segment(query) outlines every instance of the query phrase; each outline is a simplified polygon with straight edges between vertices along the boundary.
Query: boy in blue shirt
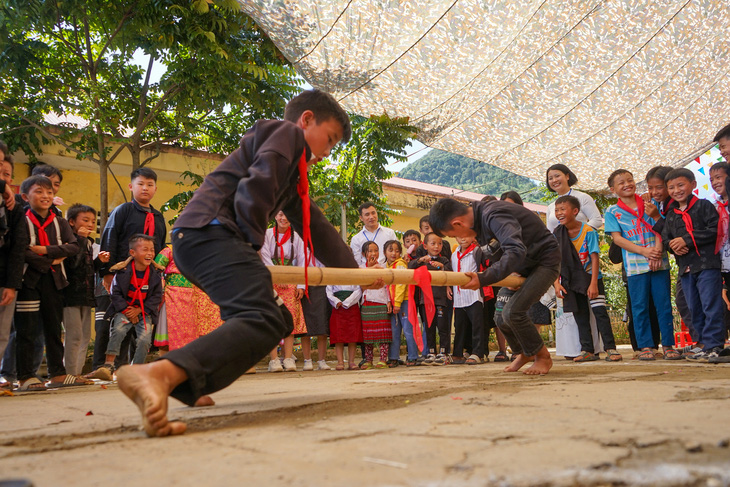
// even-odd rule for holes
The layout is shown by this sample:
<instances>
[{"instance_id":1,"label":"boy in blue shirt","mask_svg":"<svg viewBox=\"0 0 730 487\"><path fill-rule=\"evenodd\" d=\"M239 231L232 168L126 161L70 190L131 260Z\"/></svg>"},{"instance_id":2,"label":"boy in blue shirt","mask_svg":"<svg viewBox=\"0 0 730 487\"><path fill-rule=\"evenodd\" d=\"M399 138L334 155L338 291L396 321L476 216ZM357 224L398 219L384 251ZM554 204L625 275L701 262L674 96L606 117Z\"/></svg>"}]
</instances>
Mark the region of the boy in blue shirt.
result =
<instances>
[{"instance_id":1,"label":"boy in blue shirt","mask_svg":"<svg viewBox=\"0 0 730 487\"><path fill-rule=\"evenodd\" d=\"M611 235L615 244L622 249L624 267L626 271L637 343L641 351L638 356L638 360L655 360L649 317L650 296L652 297L658 317L664 358L670 360L681 360L681 355L674 348L674 335L672 311L670 295L670 275L668 258L661 245L661 237L652 230L655 220L646 215L644 200L636 194L636 186L632 173L624 169L618 169L608 177L609 188L619 197L618 203L608 208L605 215L605 231Z\"/></svg>"}]
</instances>

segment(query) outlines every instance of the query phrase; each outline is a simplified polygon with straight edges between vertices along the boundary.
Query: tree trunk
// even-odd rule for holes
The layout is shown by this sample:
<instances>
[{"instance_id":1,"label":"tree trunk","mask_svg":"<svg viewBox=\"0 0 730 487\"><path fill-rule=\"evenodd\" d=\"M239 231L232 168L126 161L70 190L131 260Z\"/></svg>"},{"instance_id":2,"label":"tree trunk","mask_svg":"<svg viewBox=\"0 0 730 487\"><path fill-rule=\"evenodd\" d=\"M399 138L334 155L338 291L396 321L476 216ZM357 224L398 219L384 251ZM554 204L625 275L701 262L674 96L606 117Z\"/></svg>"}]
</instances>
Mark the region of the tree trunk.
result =
<instances>
[{"instance_id":1,"label":"tree trunk","mask_svg":"<svg viewBox=\"0 0 730 487\"><path fill-rule=\"evenodd\" d=\"M100 213L99 220L100 236L106 224L108 212L108 163L105 161L101 161L99 165L100 183Z\"/></svg>"},{"instance_id":2,"label":"tree trunk","mask_svg":"<svg viewBox=\"0 0 730 487\"><path fill-rule=\"evenodd\" d=\"M341 205L341 235L344 242L347 243L347 219L346 204L344 201Z\"/></svg>"},{"instance_id":3,"label":"tree trunk","mask_svg":"<svg viewBox=\"0 0 730 487\"><path fill-rule=\"evenodd\" d=\"M132 172L140 168L141 151L138 144L134 143L130 144L129 148L132 159Z\"/></svg>"}]
</instances>

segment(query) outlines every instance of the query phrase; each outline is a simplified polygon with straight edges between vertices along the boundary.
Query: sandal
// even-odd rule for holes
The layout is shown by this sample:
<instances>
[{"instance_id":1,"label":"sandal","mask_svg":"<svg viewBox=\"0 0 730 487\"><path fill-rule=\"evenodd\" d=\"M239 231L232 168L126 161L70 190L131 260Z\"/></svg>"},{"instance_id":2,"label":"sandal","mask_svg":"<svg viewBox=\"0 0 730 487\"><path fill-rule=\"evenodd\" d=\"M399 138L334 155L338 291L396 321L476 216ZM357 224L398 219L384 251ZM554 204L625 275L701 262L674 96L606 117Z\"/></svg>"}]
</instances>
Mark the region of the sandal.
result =
<instances>
[{"instance_id":1,"label":"sandal","mask_svg":"<svg viewBox=\"0 0 730 487\"><path fill-rule=\"evenodd\" d=\"M473 354L466 360L466 364L471 365L475 365L480 364L482 363L482 359L478 356L474 354Z\"/></svg>"},{"instance_id":2,"label":"sandal","mask_svg":"<svg viewBox=\"0 0 730 487\"><path fill-rule=\"evenodd\" d=\"M69 387L89 385L93 385L95 383L93 381L81 378L70 374L66 374L63 381L58 382L50 381L46 384L48 389L55 389L65 387Z\"/></svg>"},{"instance_id":3,"label":"sandal","mask_svg":"<svg viewBox=\"0 0 730 487\"><path fill-rule=\"evenodd\" d=\"M400 361L396 359L390 359L392 360L388 360L387 364L388 368L394 368L399 366L400 365Z\"/></svg>"},{"instance_id":4,"label":"sandal","mask_svg":"<svg viewBox=\"0 0 730 487\"><path fill-rule=\"evenodd\" d=\"M335 370L340 371L346 370L345 369L344 363L338 363L335 368Z\"/></svg>"},{"instance_id":5,"label":"sandal","mask_svg":"<svg viewBox=\"0 0 730 487\"><path fill-rule=\"evenodd\" d=\"M408 359L405 364L407 368L408 367L412 367L417 366L417 360L412 360Z\"/></svg>"},{"instance_id":6,"label":"sandal","mask_svg":"<svg viewBox=\"0 0 730 487\"><path fill-rule=\"evenodd\" d=\"M377 363L376 363L374 367L377 369L385 369L389 368L389 367L388 363L380 361Z\"/></svg>"},{"instance_id":7,"label":"sandal","mask_svg":"<svg viewBox=\"0 0 730 487\"><path fill-rule=\"evenodd\" d=\"M349 363L348 368L348 370L360 370L360 367L357 365L353 363Z\"/></svg>"},{"instance_id":8,"label":"sandal","mask_svg":"<svg viewBox=\"0 0 730 487\"><path fill-rule=\"evenodd\" d=\"M663 351L663 356L664 360L682 360L683 358L681 353L680 353L676 350L672 348L665 348Z\"/></svg>"},{"instance_id":9,"label":"sandal","mask_svg":"<svg viewBox=\"0 0 730 487\"><path fill-rule=\"evenodd\" d=\"M369 370L374 368L374 366L372 362L366 362L360 366L360 369L363 370Z\"/></svg>"},{"instance_id":10,"label":"sandal","mask_svg":"<svg viewBox=\"0 0 730 487\"><path fill-rule=\"evenodd\" d=\"M604 361L611 362L615 362L622 361L623 358L622 355L615 350L608 350L606 351L607 355Z\"/></svg>"},{"instance_id":11,"label":"sandal","mask_svg":"<svg viewBox=\"0 0 730 487\"><path fill-rule=\"evenodd\" d=\"M573 361L576 363L581 363L586 362L595 361L599 360L599 357L595 354L590 352L584 351L582 351L580 355L574 358Z\"/></svg>"},{"instance_id":12,"label":"sandal","mask_svg":"<svg viewBox=\"0 0 730 487\"><path fill-rule=\"evenodd\" d=\"M24 382L18 387L18 391L25 392L30 392L45 391L47 390L45 386L42 381L35 377L32 377Z\"/></svg>"},{"instance_id":13,"label":"sandal","mask_svg":"<svg viewBox=\"0 0 730 487\"><path fill-rule=\"evenodd\" d=\"M461 356L453 356L451 360L451 363L458 365L468 363L468 360L465 358Z\"/></svg>"},{"instance_id":14,"label":"sandal","mask_svg":"<svg viewBox=\"0 0 730 487\"><path fill-rule=\"evenodd\" d=\"M499 351L495 356L493 361L496 363L497 362L507 362L508 360L508 358L505 352Z\"/></svg>"},{"instance_id":15,"label":"sandal","mask_svg":"<svg viewBox=\"0 0 730 487\"><path fill-rule=\"evenodd\" d=\"M637 356L638 360L645 361L652 361L656 360L654 353L654 351L650 348L645 348Z\"/></svg>"}]
</instances>

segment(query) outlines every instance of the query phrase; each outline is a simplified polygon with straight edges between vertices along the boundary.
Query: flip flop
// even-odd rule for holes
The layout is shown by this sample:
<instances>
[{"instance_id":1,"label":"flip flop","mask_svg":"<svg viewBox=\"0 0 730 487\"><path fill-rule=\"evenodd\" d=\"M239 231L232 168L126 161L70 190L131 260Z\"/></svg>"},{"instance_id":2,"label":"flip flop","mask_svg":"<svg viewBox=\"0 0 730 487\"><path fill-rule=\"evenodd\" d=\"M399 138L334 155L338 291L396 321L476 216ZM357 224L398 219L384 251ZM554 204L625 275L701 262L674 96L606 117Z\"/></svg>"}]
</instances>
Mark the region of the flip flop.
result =
<instances>
[{"instance_id":1,"label":"flip flop","mask_svg":"<svg viewBox=\"0 0 730 487\"><path fill-rule=\"evenodd\" d=\"M43 391L47 390L45 386L42 381L35 377L31 377L18 387L18 391L25 392L34 392Z\"/></svg>"},{"instance_id":2,"label":"flip flop","mask_svg":"<svg viewBox=\"0 0 730 487\"><path fill-rule=\"evenodd\" d=\"M84 379L83 378L67 374L62 382L48 382L46 386L49 389L55 389L65 387L69 387L89 385L93 385L95 383L93 381Z\"/></svg>"}]
</instances>

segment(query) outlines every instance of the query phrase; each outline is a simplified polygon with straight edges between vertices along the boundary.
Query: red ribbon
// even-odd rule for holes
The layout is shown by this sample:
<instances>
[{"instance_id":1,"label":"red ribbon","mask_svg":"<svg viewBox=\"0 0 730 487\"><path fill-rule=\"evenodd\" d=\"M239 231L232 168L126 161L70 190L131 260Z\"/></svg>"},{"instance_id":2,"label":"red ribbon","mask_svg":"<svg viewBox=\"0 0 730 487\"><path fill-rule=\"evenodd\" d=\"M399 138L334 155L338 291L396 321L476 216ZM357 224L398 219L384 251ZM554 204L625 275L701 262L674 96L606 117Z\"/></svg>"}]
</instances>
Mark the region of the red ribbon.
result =
<instances>
[{"instance_id":1,"label":"red ribbon","mask_svg":"<svg viewBox=\"0 0 730 487\"><path fill-rule=\"evenodd\" d=\"M728 237L728 225L730 222L730 217L728 214L728 202L718 201L717 209L719 216L718 231L718 235L715 250L715 254L717 254L725 243Z\"/></svg>"},{"instance_id":2,"label":"red ribbon","mask_svg":"<svg viewBox=\"0 0 730 487\"><path fill-rule=\"evenodd\" d=\"M151 211L146 214L144 225L143 234L154 237L155 227L154 215Z\"/></svg>"},{"instance_id":3,"label":"red ribbon","mask_svg":"<svg viewBox=\"0 0 730 487\"><path fill-rule=\"evenodd\" d=\"M291 227L288 227L284 234L279 242L278 235L278 227L273 228L274 236L277 248L279 249L280 261L280 265L284 265L285 257L284 249L283 247L286 242L290 239L291 235ZM292 245L292 255L293 253L293 243ZM292 262L293 260L293 254L292 256Z\"/></svg>"},{"instance_id":4,"label":"red ribbon","mask_svg":"<svg viewBox=\"0 0 730 487\"><path fill-rule=\"evenodd\" d=\"M144 285L148 285L149 281L149 265L146 269L141 284L139 282L136 275L136 269L133 261L131 264L132 268L131 284L136 288L132 295L132 304L136 298L139 301L142 315L144 329L147 330L146 319L144 308L144 299L143 294L141 289Z\"/></svg>"},{"instance_id":5,"label":"red ribbon","mask_svg":"<svg viewBox=\"0 0 730 487\"><path fill-rule=\"evenodd\" d=\"M700 253L696 244L693 233L694 229L693 224L691 217L688 212L697 200L697 198L693 196L690 196L690 201L684 211L680 210L677 208L673 209L675 213L680 215L686 227L687 231L690 235L696 250L699 256Z\"/></svg>"},{"instance_id":6,"label":"red ribbon","mask_svg":"<svg viewBox=\"0 0 730 487\"><path fill-rule=\"evenodd\" d=\"M651 226L645 221L645 207L643 199L636 194L634 195L638 211L635 211L627 205L620 199L618 199L617 206L637 218L635 228L641 240L642 246L645 246L644 229L645 229L651 232L656 236L658 244L661 244L661 237L658 233L654 232Z\"/></svg>"},{"instance_id":7,"label":"red ribbon","mask_svg":"<svg viewBox=\"0 0 730 487\"><path fill-rule=\"evenodd\" d=\"M55 212L49 212L49 216L42 226L39 221L29 208L26 212L26 215L31 222L38 230L38 245L43 246L49 246L50 242L49 238L45 230L53 221L55 217Z\"/></svg>"},{"instance_id":8,"label":"red ribbon","mask_svg":"<svg viewBox=\"0 0 730 487\"><path fill-rule=\"evenodd\" d=\"M297 191L302 201L302 206L303 238L305 258L304 266L305 280L305 293L308 298L308 266L312 263L314 256L313 246L311 240L310 219L311 221L310 207L309 188L307 168L306 149L304 149L298 165L300 179L297 185Z\"/></svg>"},{"instance_id":9,"label":"red ribbon","mask_svg":"<svg viewBox=\"0 0 730 487\"><path fill-rule=\"evenodd\" d=\"M409 305L409 320L412 324L414 337L420 352L424 350L422 333L419 325L414 296L415 287L418 286L423 293L427 320L429 328L431 326L436 311L431 288L431 276L426 266L421 266L414 271L414 278L416 285L408 285Z\"/></svg>"},{"instance_id":10,"label":"red ribbon","mask_svg":"<svg viewBox=\"0 0 730 487\"><path fill-rule=\"evenodd\" d=\"M457 272L461 272L461 262L463 258L467 255L476 247L476 243L472 243L464 252L465 253L460 253L457 249ZM457 290L460 294L460 287L457 287Z\"/></svg>"}]
</instances>

